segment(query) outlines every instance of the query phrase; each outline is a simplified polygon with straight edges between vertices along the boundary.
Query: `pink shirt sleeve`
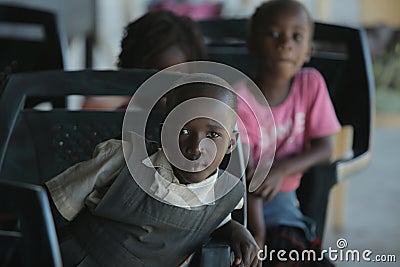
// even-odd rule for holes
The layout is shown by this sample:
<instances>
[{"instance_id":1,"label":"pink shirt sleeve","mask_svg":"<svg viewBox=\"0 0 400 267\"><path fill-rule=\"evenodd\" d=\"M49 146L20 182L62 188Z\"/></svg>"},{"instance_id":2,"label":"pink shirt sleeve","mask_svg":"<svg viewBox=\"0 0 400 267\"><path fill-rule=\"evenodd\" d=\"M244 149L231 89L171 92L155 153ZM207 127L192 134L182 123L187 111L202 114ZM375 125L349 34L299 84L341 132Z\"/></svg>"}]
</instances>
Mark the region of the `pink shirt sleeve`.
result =
<instances>
[{"instance_id":1,"label":"pink shirt sleeve","mask_svg":"<svg viewBox=\"0 0 400 267\"><path fill-rule=\"evenodd\" d=\"M330 98L326 84L322 76L318 71L314 69L310 69L308 77L309 81L308 82L314 86L309 86L310 90L308 94L310 98L309 101L309 110L308 115L306 119L306 136L310 139L322 137L327 136L339 131L341 127L340 123L339 123L332 103Z\"/></svg>"},{"instance_id":2,"label":"pink shirt sleeve","mask_svg":"<svg viewBox=\"0 0 400 267\"><path fill-rule=\"evenodd\" d=\"M254 114L250 107L239 97L238 100L238 116L239 114L238 126L241 142L249 147L252 157L253 155L253 160L257 161L260 157L260 152L261 154L260 148L258 145L260 138L260 133L259 126L256 119Z\"/></svg>"}]
</instances>

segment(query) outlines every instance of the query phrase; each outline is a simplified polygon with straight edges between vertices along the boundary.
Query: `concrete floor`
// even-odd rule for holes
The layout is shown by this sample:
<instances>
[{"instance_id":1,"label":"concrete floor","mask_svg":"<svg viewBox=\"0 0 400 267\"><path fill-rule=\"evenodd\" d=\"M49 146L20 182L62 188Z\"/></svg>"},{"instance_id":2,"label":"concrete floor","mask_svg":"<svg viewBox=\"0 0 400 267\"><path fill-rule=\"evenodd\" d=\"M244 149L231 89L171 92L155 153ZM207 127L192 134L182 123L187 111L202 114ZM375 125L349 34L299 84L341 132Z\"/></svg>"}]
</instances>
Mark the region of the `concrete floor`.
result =
<instances>
[{"instance_id":1,"label":"concrete floor","mask_svg":"<svg viewBox=\"0 0 400 267\"><path fill-rule=\"evenodd\" d=\"M324 241L324 248L338 249L336 244L338 239L343 238L347 240L347 250L358 250L362 251L367 249L372 251L370 258L374 258L377 255L395 255L396 262L387 263L367 262L363 261L359 262L354 262L336 261L337 267L352 266L400 266L400 128L396 127L380 127L375 130L374 142L371 161L369 167L351 178L344 184L345 192L345 203L343 214L342 227L339 229L334 229L333 224L333 213L331 208L329 211L327 225Z\"/></svg>"}]
</instances>

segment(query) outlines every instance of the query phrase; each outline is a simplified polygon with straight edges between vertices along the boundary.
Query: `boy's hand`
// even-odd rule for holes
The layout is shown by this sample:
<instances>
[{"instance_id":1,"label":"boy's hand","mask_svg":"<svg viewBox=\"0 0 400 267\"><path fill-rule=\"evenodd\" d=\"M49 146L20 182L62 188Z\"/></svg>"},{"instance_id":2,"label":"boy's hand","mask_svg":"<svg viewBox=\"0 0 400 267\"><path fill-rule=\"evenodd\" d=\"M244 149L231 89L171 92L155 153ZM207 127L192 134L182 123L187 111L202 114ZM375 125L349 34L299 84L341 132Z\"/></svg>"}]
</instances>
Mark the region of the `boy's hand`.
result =
<instances>
[{"instance_id":1,"label":"boy's hand","mask_svg":"<svg viewBox=\"0 0 400 267\"><path fill-rule=\"evenodd\" d=\"M231 246L235 256L234 264L237 265L249 267L261 267L262 265L261 261L257 257L259 250L260 250L256 242L252 236L249 231L240 224L234 221L230 221L232 229L230 241Z\"/></svg>"},{"instance_id":2,"label":"boy's hand","mask_svg":"<svg viewBox=\"0 0 400 267\"><path fill-rule=\"evenodd\" d=\"M282 183L285 177L285 172L283 168L279 165L276 165L272 166L266 178L257 190L255 190L253 194L257 196L264 198L266 202L269 202L279 191Z\"/></svg>"},{"instance_id":3,"label":"boy's hand","mask_svg":"<svg viewBox=\"0 0 400 267\"><path fill-rule=\"evenodd\" d=\"M260 235L256 235L255 237L254 235L254 238L256 242L260 249L261 248L265 245L265 240L264 236Z\"/></svg>"}]
</instances>

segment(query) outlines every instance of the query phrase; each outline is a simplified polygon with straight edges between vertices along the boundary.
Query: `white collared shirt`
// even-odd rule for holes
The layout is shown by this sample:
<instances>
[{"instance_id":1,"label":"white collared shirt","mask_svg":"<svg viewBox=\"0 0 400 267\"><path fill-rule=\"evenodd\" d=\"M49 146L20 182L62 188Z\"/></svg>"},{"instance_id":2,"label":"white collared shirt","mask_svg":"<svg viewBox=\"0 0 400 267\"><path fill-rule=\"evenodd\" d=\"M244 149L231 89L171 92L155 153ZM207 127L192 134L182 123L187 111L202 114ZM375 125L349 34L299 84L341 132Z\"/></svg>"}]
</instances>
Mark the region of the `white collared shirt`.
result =
<instances>
[{"instance_id":1,"label":"white collared shirt","mask_svg":"<svg viewBox=\"0 0 400 267\"><path fill-rule=\"evenodd\" d=\"M214 191L215 182L217 181L218 174L218 170L208 178L198 183L186 184L181 184L173 172L172 166L171 166L162 150L160 150L141 162L147 166L156 168L155 179L150 189L157 197L171 204L180 206L184 208L191 209L198 206L207 205L213 205L215 200Z\"/></svg>"},{"instance_id":2,"label":"white collared shirt","mask_svg":"<svg viewBox=\"0 0 400 267\"><path fill-rule=\"evenodd\" d=\"M201 182L188 184L181 184L177 177L174 175L172 167L162 150L160 150L141 162L149 167L154 167L158 170L155 173L155 179L150 188L157 197L171 204L179 206L188 209L193 209L199 206L206 205L215 205L215 200L214 188L218 177L218 168L215 173ZM231 213L220 223L219 227L231 220ZM240 210L243 206L243 197L235 208Z\"/></svg>"}]
</instances>

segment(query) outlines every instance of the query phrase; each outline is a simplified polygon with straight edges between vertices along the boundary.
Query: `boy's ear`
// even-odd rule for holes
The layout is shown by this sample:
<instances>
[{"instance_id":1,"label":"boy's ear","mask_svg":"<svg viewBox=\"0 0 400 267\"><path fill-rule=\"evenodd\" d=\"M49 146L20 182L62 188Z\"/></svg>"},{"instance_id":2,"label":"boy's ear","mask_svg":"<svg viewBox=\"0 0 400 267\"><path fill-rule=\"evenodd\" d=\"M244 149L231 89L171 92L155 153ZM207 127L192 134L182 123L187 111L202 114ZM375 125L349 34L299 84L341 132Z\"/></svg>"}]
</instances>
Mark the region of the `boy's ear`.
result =
<instances>
[{"instance_id":1,"label":"boy's ear","mask_svg":"<svg viewBox=\"0 0 400 267\"><path fill-rule=\"evenodd\" d=\"M305 63L308 63L310 61L312 54L313 50L313 46L312 42L310 42L308 48L307 52L306 57Z\"/></svg>"},{"instance_id":2,"label":"boy's ear","mask_svg":"<svg viewBox=\"0 0 400 267\"><path fill-rule=\"evenodd\" d=\"M236 131L235 130L232 134L230 141L230 143L227 150L226 154L229 154L236 148L239 135L240 134Z\"/></svg>"}]
</instances>

